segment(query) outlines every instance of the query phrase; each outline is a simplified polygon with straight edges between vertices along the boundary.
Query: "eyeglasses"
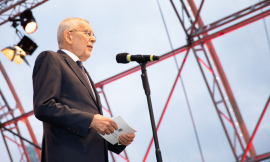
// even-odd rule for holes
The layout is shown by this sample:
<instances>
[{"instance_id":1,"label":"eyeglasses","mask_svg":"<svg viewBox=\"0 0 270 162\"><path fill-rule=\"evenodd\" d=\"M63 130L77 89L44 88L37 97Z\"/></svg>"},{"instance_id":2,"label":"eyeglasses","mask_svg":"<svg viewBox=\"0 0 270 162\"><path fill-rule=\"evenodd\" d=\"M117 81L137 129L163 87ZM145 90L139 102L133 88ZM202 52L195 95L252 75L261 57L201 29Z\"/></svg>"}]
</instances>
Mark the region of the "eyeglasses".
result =
<instances>
[{"instance_id":1,"label":"eyeglasses","mask_svg":"<svg viewBox=\"0 0 270 162\"><path fill-rule=\"evenodd\" d=\"M75 30L71 30L68 32L83 32L89 37L93 36L93 38L94 36L96 40L96 36L93 34L95 33L90 30L77 30L73 29Z\"/></svg>"}]
</instances>

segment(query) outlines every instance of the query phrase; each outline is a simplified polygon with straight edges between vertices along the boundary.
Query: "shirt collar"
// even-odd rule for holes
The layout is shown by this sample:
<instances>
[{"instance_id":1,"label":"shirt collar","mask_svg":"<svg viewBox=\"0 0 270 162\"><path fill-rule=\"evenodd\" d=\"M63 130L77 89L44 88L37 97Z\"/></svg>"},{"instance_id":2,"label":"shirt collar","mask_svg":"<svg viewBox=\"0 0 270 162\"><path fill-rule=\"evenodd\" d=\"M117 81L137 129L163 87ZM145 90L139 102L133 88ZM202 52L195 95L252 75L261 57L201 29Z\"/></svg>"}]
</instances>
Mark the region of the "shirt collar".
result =
<instances>
[{"instance_id":1,"label":"shirt collar","mask_svg":"<svg viewBox=\"0 0 270 162\"><path fill-rule=\"evenodd\" d=\"M73 61L74 59L75 63L76 61L80 61L78 57L76 55L69 51L65 49L62 49L60 50L64 52L71 57Z\"/></svg>"}]
</instances>

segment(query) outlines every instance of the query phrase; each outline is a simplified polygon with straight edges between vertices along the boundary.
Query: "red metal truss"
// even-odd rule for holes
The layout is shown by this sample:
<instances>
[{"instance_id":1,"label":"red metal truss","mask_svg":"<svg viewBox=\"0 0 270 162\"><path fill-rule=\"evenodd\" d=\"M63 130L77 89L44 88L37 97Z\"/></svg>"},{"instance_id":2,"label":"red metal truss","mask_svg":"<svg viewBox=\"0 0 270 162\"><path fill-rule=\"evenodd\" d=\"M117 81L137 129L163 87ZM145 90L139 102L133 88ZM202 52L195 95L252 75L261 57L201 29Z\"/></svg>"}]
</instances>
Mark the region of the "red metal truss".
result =
<instances>
[{"instance_id":1,"label":"red metal truss","mask_svg":"<svg viewBox=\"0 0 270 162\"><path fill-rule=\"evenodd\" d=\"M270 15L270 10L267 10L267 11L260 13L259 13L256 15L238 23L226 28L207 36L195 41L191 44L191 47L194 47L206 42L211 41L211 40L228 33L244 26L259 20L265 17ZM131 74L135 72L140 70L140 66L136 66L136 67L130 69L111 77L95 84L96 88L101 87L114 81ZM150 62L146 65L149 66L150 66L157 63L167 59L175 55L185 51L188 49L189 45L186 45L160 56L160 60L156 62ZM249 14L252 13L251 11Z\"/></svg>"},{"instance_id":2,"label":"red metal truss","mask_svg":"<svg viewBox=\"0 0 270 162\"><path fill-rule=\"evenodd\" d=\"M16 104L16 108L18 108L21 114L25 114L24 109L14 88L1 62L0 63L0 69L5 79L12 94L15 100ZM25 124L32 140L35 145L39 145L37 141L31 126L28 120L28 118L23 118L21 119ZM28 161L30 161L30 159L26 148L24 144L24 142L22 138L20 138L22 145L24 148L24 152ZM41 157L41 152L39 148L35 147L35 150L40 161ZM5 99L1 91L1 96L3 100L4 101L6 106L8 107L8 111L12 111ZM17 121L14 120L13 122L16 126L17 130L19 136L21 136L21 134L19 129L17 126ZM5 129L6 128L1 125L0 124L0 126L1 132L3 127ZM11 116L13 120L14 118L13 113L11 113ZM11 159L11 156L10 157Z\"/></svg>"},{"instance_id":3,"label":"red metal truss","mask_svg":"<svg viewBox=\"0 0 270 162\"><path fill-rule=\"evenodd\" d=\"M253 132L253 133L246 148L243 156L241 162L244 162L248 152L251 146L253 140L256 134L262 120L268 107L270 103L270 97L269 97L267 102L265 106L259 119L254 131Z\"/></svg>"},{"instance_id":4,"label":"red metal truss","mask_svg":"<svg viewBox=\"0 0 270 162\"><path fill-rule=\"evenodd\" d=\"M34 114L34 111L29 111L31 112L25 113L17 117L7 121L1 124L0 123L0 128L3 127L9 126L11 124L17 123L18 121L26 119L30 116Z\"/></svg>"},{"instance_id":5,"label":"red metal truss","mask_svg":"<svg viewBox=\"0 0 270 162\"><path fill-rule=\"evenodd\" d=\"M230 145L233 151L234 156L238 162L238 157L236 153L235 148L232 141L229 137L228 133L221 117L222 117L229 121L233 127L237 138L244 153L241 161L244 162L248 151L249 151L252 157L247 159L246 162L253 162L265 159L270 158L270 154L268 153L263 155L257 156L255 150L252 145L252 141L255 135L266 110L270 102L270 96L261 116L251 137L245 133L245 126L241 127L247 146L245 150L229 111L216 79L216 76L207 56L204 48L204 44L208 47L209 51L227 94L235 114L236 118L241 118L241 115L237 105L234 98L230 87L211 41L211 40L259 20L270 15L270 9L263 12L257 12L260 10L270 5L270 1L266 0L258 3L205 26L201 20L200 13L204 0L202 0L198 10L192 0L187 0L187 1L195 18L194 22L183 1L184 0L180 0L183 8L191 24L191 25L187 30L184 25L172 0L170 0L179 20L188 39L187 45L186 45L160 56L160 60L156 62L148 62L147 67L160 62L182 52L186 51L186 54L176 77L175 81L168 98L158 123L157 130L158 131L165 114L179 77L180 77L182 69L187 58L190 49L192 49L204 78L221 122L228 139ZM8 120L4 123L0 123L1 132L11 160L12 160L5 138L13 140L2 133L7 130L20 138L21 142L22 143L17 145L25 150L21 154L26 156L27 161L30 161L28 154L23 141L29 142L29 143L34 145L38 156L40 160L40 148L34 135L33 131L27 118L35 113L31 111L26 114L13 87L0 61L0 69L5 78L17 104L17 108L21 111L21 115L15 118L13 115L13 109L7 107L8 111L0 114L0 119L11 115L12 119ZM1 25L18 16L24 11L28 9L32 9L44 3L49 0L0 0L0 25ZM100 88L108 108L103 107L103 109L109 113L111 117L113 116L112 112L103 89L103 86L140 70L141 66L137 66L95 84L96 88ZM218 102L215 101L214 94L214 85L212 92L203 72L200 62L207 68L214 78L214 82L222 96L222 100ZM24 121L27 127L33 142L30 141L22 137L17 126L17 121ZM208 65L198 58L196 52L200 50L204 52L207 59ZM229 117L225 116L217 107L218 103L223 103L225 106ZM153 138L152 138L143 161L146 161L152 145L153 143ZM17 133L15 133L6 127L14 123ZM126 151L124 151L124 156L118 155L126 161L129 161ZM208 32L212 31L215 29L219 29L219 31L212 33L208 36ZM225 25L231 23L232 25L225 28L221 28ZM115 162L114 154L110 153L113 160ZM203 49L195 49L196 46L199 46ZM232 23L241 19L241 22L236 23ZM0 109L1 110L5 109L3 105Z\"/></svg>"},{"instance_id":6,"label":"red metal truss","mask_svg":"<svg viewBox=\"0 0 270 162\"><path fill-rule=\"evenodd\" d=\"M30 159L26 148L24 144L24 140L20 133L18 126L17 128L17 122L20 120L24 122L25 123L29 133L34 145L38 146L38 143L32 129L27 117L33 114L33 112L25 113L20 101L13 86L6 73L4 68L0 61L0 69L7 83L14 98L16 102L17 107L12 110L8 105L8 112L5 113L0 116L2 117L11 116L12 118L9 122L4 124L3 126L1 122L0 125L1 132L4 139L5 145L8 151L11 161L13 161L7 144L4 137L5 136L3 131L1 128L7 129L6 128L5 126L14 123L16 127L18 134L15 134L20 137L20 140L24 150L23 153L26 157L27 161L30 161ZM26 10L32 9L44 3L49 0L0 0L0 26L9 21L10 20L14 19ZM13 112L15 109L19 109L19 110L22 115L14 119ZM41 155L40 148L36 147L35 146L35 150L40 161ZM1 91L1 95L4 99L2 92Z\"/></svg>"},{"instance_id":7,"label":"red metal truss","mask_svg":"<svg viewBox=\"0 0 270 162\"><path fill-rule=\"evenodd\" d=\"M251 158L245 161L246 162L259 162L263 160L269 159L270 157L270 153L264 153L266 154L259 155Z\"/></svg>"},{"instance_id":8,"label":"red metal truss","mask_svg":"<svg viewBox=\"0 0 270 162\"><path fill-rule=\"evenodd\" d=\"M246 8L240 11L230 15L224 18L210 24L202 27L197 28L193 34L191 34L192 37L196 37L206 33L212 30L223 26L229 23L233 22L238 19L248 17L248 15L257 11L259 11L264 8L270 5L270 1L263 1L256 4Z\"/></svg>"},{"instance_id":9,"label":"red metal truss","mask_svg":"<svg viewBox=\"0 0 270 162\"><path fill-rule=\"evenodd\" d=\"M131 74L140 70L141 68L140 66L136 66L136 67L130 69L114 76L104 80L95 84L96 88L100 88L107 84ZM186 45L177 49L167 53L161 56L160 57L159 61L151 62L150 61L147 65L147 67L160 62L171 57L175 56L175 55L185 51L188 49L188 45Z\"/></svg>"},{"instance_id":10,"label":"red metal truss","mask_svg":"<svg viewBox=\"0 0 270 162\"><path fill-rule=\"evenodd\" d=\"M188 42L189 43L191 47L193 47L198 44L196 43L202 44L206 42L207 42L207 47L208 47L219 73L223 78L223 83L225 87L227 94L231 97L231 101L233 97L234 98L227 80L222 68L221 64L220 64L212 43L209 41L212 39L207 39L208 36L207 33L204 33L204 37L202 42L195 41L194 44L192 39L189 39ZM223 31L220 31L211 35L210 34L210 38L216 37L220 35L220 33L224 34L236 29L242 26L264 17L264 16L269 15L268 11L265 12L261 14L259 14L232 26L228 28ZM193 10L193 13L195 17L195 21L192 26L191 31L191 35L195 25L194 24L198 22L199 26L204 24L199 16L199 13L201 9L201 7L204 1L202 1L199 10L197 10L193 0L188 0L189 4ZM240 118L241 124L240 126L243 134L245 137L246 142L249 138L248 132L246 130L245 125L243 121L237 105L235 104L237 103L232 103L232 107L237 110L235 112L236 117ZM227 137L234 154L236 161L238 161L235 149L233 146L231 139L229 137L228 133L221 117L215 101L212 93L211 96L216 108L219 115L220 120L222 124ZM186 32L189 30L186 30L180 17L177 12L175 7L172 1L171 2L176 12L182 26L188 37L189 38L190 38L188 33ZM235 127L234 123L230 122L232 123L235 130L235 134L236 134L240 144L243 150L243 146L240 138ZM146 161L149 152L153 142L153 137L144 158L144 161ZM252 156L256 155L256 154L251 142L252 150L251 148L250 152ZM162 113L160 120L161 121L167 108L165 107ZM196 52L193 48L193 51L196 57L197 57ZM198 63L199 64L200 59L197 58ZM166 104L170 101L170 96ZM225 105L229 114L230 114L226 105L225 103ZM211 93L211 92L208 85L209 92ZM204 78L207 83L205 76L204 77ZM229 121L231 121L231 115ZM200 66L201 72L202 70ZM205 64L204 65L207 67ZM203 72L202 73L204 76ZM172 93L173 89L171 92Z\"/></svg>"},{"instance_id":11,"label":"red metal truss","mask_svg":"<svg viewBox=\"0 0 270 162\"><path fill-rule=\"evenodd\" d=\"M3 0L1 1L0 2L0 26L9 21L9 19L13 19L21 15L21 13L25 11L25 10L32 9L44 3L49 0Z\"/></svg>"}]
</instances>

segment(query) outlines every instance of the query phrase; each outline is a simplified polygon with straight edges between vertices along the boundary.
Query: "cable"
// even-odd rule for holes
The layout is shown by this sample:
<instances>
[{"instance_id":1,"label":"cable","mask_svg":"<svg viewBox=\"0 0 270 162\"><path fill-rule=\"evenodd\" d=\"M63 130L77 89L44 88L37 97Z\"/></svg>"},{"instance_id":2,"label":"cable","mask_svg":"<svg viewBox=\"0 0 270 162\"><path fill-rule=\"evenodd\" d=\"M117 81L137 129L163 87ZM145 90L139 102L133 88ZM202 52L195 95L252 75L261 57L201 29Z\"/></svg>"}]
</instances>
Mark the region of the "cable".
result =
<instances>
[{"instance_id":1,"label":"cable","mask_svg":"<svg viewBox=\"0 0 270 162\"><path fill-rule=\"evenodd\" d=\"M160 5L158 0L157 1L157 2L159 9L163 22L167 35L170 45L172 51L173 49L173 48L170 37L168 31L164 18Z\"/></svg>"},{"instance_id":2,"label":"cable","mask_svg":"<svg viewBox=\"0 0 270 162\"><path fill-rule=\"evenodd\" d=\"M201 147L198 135L196 128L196 127L193 117L189 102L186 92L185 87L181 76L180 74L180 78L179 76L181 83L182 87L185 95L185 97L189 111L193 126L196 138L198 145L202 160L202 162L204 162L204 160ZM159 9L163 22L167 35L170 45L172 52L173 50L173 48L172 44L168 31L161 8L158 0L157 1ZM179 72L179 69L180 71L177 60L175 55L174 54L174 58L176 66ZM184 15L183 16L184 18Z\"/></svg>"},{"instance_id":3,"label":"cable","mask_svg":"<svg viewBox=\"0 0 270 162\"><path fill-rule=\"evenodd\" d=\"M269 50L270 52L270 42L267 28L265 20L265 18L263 18L264 26L267 38ZM263 9L261 9L261 12L263 12ZM261 2L260 0L258 1Z\"/></svg>"}]
</instances>

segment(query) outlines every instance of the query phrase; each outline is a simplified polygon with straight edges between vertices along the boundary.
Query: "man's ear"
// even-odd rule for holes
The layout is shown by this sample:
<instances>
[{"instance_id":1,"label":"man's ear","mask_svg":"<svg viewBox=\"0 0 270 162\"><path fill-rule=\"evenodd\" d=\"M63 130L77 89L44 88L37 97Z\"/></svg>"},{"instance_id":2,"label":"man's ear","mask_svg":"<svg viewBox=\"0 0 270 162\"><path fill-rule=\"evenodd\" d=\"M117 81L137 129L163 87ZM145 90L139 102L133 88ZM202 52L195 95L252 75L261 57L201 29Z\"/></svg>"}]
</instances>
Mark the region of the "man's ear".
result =
<instances>
[{"instance_id":1,"label":"man's ear","mask_svg":"<svg viewBox=\"0 0 270 162\"><path fill-rule=\"evenodd\" d=\"M73 41L72 40L73 36L72 35L69 31L64 31L64 37L65 41L69 44L72 44Z\"/></svg>"}]
</instances>

